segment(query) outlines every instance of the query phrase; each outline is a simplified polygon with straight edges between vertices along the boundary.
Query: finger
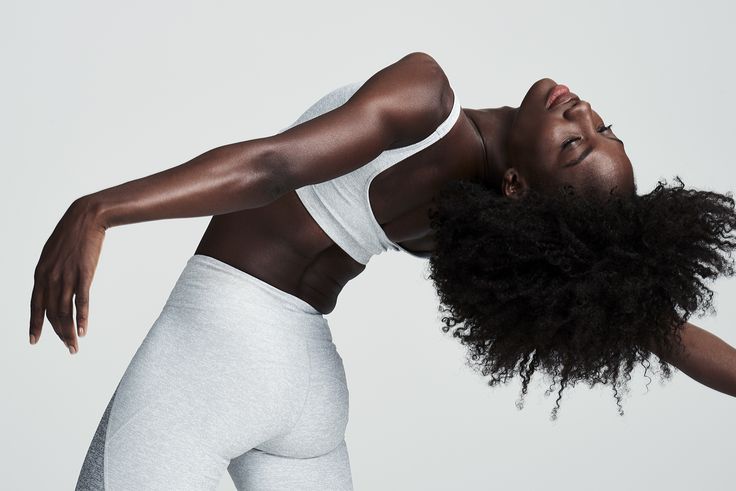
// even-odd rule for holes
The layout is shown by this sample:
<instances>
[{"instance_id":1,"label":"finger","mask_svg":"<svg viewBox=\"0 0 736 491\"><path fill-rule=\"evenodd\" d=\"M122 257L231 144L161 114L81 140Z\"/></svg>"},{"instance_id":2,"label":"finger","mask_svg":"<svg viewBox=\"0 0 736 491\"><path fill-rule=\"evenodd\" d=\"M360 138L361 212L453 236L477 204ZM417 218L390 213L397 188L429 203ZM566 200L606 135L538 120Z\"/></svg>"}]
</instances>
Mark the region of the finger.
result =
<instances>
[{"instance_id":1,"label":"finger","mask_svg":"<svg viewBox=\"0 0 736 491\"><path fill-rule=\"evenodd\" d=\"M57 336L64 342L64 337L58 313L58 300L60 293L59 276L51 272L47 277L44 296L44 305L47 318Z\"/></svg>"},{"instance_id":2,"label":"finger","mask_svg":"<svg viewBox=\"0 0 736 491\"><path fill-rule=\"evenodd\" d=\"M67 348L69 348L69 343L67 339L68 334L65 328L65 315L72 315L68 312L69 308L64 305L63 297L65 288L61 273L51 272L49 275L49 281L47 289L48 299L46 307L46 314L49 321L52 325L57 335Z\"/></svg>"},{"instance_id":3,"label":"finger","mask_svg":"<svg viewBox=\"0 0 736 491\"><path fill-rule=\"evenodd\" d=\"M69 349L71 355L78 351L78 347L76 331L73 318L73 303L74 283L64 278L58 299L58 304L57 311L65 344Z\"/></svg>"},{"instance_id":4,"label":"finger","mask_svg":"<svg viewBox=\"0 0 736 491\"><path fill-rule=\"evenodd\" d=\"M76 318L78 333L79 336L86 336L88 328L89 289L90 291L91 280L90 276L84 273L80 273L76 288L75 297Z\"/></svg>"},{"instance_id":5,"label":"finger","mask_svg":"<svg viewBox=\"0 0 736 491\"><path fill-rule=\"evenodd\" d=\"M29 336L29 340L31 344L36 344L40 338L44 319L44 290L41 283L35 279L31 296L30 309Z\"/></svg>"}]
</instances>

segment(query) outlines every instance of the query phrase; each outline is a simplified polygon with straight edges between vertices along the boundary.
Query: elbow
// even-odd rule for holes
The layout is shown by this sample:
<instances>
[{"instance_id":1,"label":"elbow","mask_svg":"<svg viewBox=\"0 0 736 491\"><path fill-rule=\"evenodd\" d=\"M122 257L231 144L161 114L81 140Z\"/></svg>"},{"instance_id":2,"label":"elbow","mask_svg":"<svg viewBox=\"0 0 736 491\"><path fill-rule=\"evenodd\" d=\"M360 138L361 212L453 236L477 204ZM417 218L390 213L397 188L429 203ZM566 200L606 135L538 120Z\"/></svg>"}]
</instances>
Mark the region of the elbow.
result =
<instances>
[{"instance_id":1,"label":"elbow","mask_svg":"<svg viewBox=\"0 0 736 491\"><path fill-rule=\"evenodd\" d=\"M238 196L237 209L247 209L265 206L278 199L289 191L289 182L287 178L285 162L282 153L273 149L266 139L255 139L221 146L211 150L207 153L211 159L219 163L228 174L224 179L230 182L232 187L232 192Z\"/></svg>"},{"instance_id":2,"label":"elbow","mask_svg":"<svg viewBox=\"0 0 736 491\"><path fill-rule=\"evenodd\" d=\"M293 189L289 175L287 162L283 153L273 148L266 148L261 151L258 158L258 175L262 178L261 182L269 203L276 200Z\"/></svg>"}]
</instances>

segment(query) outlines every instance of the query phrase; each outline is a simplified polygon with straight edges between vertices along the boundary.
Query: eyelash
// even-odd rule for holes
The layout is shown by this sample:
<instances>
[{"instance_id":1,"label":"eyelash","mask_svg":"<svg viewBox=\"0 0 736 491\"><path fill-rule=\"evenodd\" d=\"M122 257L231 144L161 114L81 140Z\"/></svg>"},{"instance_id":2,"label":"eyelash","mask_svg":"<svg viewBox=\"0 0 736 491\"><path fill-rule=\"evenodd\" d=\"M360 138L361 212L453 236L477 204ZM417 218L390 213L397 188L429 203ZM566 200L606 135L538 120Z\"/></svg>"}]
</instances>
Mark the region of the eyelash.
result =
<instances>
[{"instance_id":1,"label":"eyelash","mask_svg":"<svg viewBox=\"0 0 736 491\"><path fill-rule=\"evenodd\" d=\"M571 138L562 143L562 147L563 149L567 147L571 143L581 138L577 137L574 137L576 138ZM608 124L610 125L600 127L598 131L601 133L610 130L613 124Z\"/></svg>"}]
</instances>

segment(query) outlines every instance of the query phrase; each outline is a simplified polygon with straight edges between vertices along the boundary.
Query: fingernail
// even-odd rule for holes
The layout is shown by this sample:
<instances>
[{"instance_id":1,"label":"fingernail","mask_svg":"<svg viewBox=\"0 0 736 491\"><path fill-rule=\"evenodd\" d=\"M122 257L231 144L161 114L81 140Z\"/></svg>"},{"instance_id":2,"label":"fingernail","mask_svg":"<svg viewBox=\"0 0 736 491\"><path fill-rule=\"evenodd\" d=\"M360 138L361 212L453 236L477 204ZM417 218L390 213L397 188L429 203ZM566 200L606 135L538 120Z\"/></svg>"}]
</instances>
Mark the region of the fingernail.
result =
<instances>
[{"instance_id":1,"label":"fingernail","mask_svg":"<svg viewBox=\"0 0 736 491\"><path fill-rule=\"evenodd\" d=\"M36 339L34 335L32 333L30 336L30 344L34 344L36 343Z\"/></svg>"},{"instance_id":2,"label":"fingernail","mask_svg":"<svg viewBox=\"0 0 736 491\"><path fill-rule=\"evenodd\" d=\"M79 327L78 330L78 335L80 336L84 336L84 329L83 327Z\"/></svg>"},{"instance_id":3,"label":"fingernail","mask_svg":"<svg viewBox=\"0 0 736 491\"><path fill-rule=\"evenodd\" d=\"M73 345L69 345L69 348L70 354L74 354L76 351Z\"/></svg>"}]
</instances>

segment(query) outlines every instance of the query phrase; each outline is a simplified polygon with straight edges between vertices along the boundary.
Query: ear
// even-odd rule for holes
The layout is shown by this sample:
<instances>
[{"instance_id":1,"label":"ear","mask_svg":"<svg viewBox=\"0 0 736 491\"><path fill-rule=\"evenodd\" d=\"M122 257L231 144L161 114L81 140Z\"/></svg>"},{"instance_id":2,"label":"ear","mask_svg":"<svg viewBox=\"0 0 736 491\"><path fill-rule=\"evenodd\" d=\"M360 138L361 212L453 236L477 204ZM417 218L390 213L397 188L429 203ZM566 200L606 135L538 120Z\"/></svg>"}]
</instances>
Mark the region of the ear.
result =
<instances>
[{"instance_id":1,"label":"ear","mask_svg":"<svg viewBox=\"0 0 736 491\"><path fill-rule=\"evenodd\" d=\"M502 194L507 197L517 199L523 196L526 192L528 185L523 177L516 168L512 167L505 171L502 181Z\"/></svg>"}]
</instances>

